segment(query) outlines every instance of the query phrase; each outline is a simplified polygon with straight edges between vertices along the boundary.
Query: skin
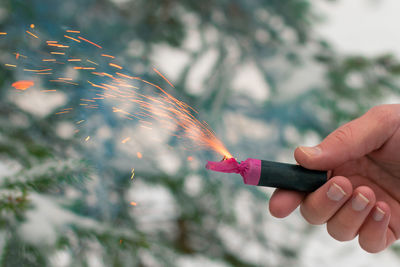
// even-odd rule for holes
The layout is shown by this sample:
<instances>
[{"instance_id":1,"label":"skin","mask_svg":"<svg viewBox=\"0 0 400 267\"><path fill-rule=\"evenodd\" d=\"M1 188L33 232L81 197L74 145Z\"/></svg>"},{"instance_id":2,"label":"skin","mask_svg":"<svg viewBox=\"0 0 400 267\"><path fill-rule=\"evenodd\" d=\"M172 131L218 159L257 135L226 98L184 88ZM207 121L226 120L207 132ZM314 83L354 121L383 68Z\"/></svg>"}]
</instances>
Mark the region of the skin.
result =
<instances>
[{"instance_id":1,"label":"skin","mask_svg":"<svg viewBox=\"0 0 400 267\"><path fill-rule=\"evenodd\" d=\"M270 211L273 216L280 218L286 217L299 206L302 215L308 223L316 225L326 224L328 233L335 239L339 241L349 241L358 236L360 247L369 253L376 253L385 249L400 237L400 104L375 106L362 116L342 126L330 134L318 145L314 147L298 147L294 154L296 161L305 168L317 170L329 170L330 178L327 183L314 192L307 194L287 190L277 189L274 193L269 204ZM337 196L343 196L340 200L329 198L329 190L333 185ZM365 208L360 211L353 208L356 201L364 203ZM381 220L377 221L380 216Z\"/></svg>"}]
</instances>

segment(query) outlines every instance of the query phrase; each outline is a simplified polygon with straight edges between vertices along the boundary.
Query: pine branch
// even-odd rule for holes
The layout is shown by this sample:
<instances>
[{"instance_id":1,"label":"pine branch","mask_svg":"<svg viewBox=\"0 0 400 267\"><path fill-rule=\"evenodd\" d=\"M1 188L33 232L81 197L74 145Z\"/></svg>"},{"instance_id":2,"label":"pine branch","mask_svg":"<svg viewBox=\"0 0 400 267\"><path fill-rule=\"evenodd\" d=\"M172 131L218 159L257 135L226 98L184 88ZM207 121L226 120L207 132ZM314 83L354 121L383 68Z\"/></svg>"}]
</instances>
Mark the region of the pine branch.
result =
<instances>
[{"instance_id":1,"label":"pine branch","mask_svg":"<svg viewBox=\"0 0 400 267\"><path fill-rule=\"evenodd\" d=\"M73 184L82 183L87 178L90 171L87 164L82 161L73 160L59 161L52 160L35 166L29 169L21 171L15 175L3 178L0 184L0 189L9 189L32 190L42 192L54 187L59 187L65 184Z\"/></svg>"}]
</instances>

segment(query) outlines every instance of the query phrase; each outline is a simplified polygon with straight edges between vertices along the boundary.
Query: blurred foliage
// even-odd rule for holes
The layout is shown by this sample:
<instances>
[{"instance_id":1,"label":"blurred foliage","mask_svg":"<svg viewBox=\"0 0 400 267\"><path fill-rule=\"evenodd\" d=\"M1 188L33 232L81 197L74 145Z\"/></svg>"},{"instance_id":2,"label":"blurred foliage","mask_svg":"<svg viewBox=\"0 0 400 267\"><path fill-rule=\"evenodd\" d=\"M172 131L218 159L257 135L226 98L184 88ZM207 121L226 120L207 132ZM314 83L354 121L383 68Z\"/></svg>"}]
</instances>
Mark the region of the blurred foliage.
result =
<instances>
[{"instance_id":1,"label":"blurred foliage","mask_svg":"<svg viewBox=\"0 0 400 267\"><path fill-rule=\"evenodd\" d=\"M174 94L199 110L202 117L223 137L233 132L225 118L228 114L241 115L276 129L275 135L266 135L262 141L236 133L239 137L236 141L224 140L235 155L274 159L286 148L291 149L311 133L321 138L340 124L358 116L375 104L399 93L398 80L400 63L390 55L368 58L361 55L343 56L335 52L328 44L313 33L313 26L319 21L310 1L301 0L273 1L250 0L158 1L154 0L120 1L107 0L65 1L43 0L3 0L0 4L0 30L8 32L7 41L0 40L0 61L7 60L23 41L20 32L31 22L51 36L58 36L63 26L81 30L95 42L99 42L106 47L137 75L149 80L160 79L149 72L158 48L162 46L184 52L189 59L174 82L176 89ZM9 97L9 85L18 77L0 64L0 155L3 160L18 167L16 172L0 179L0 233L4 238L0 263L4 266L39 266L54 265L58 255L68 255L70 266L89 266L93 257L107 266L175 266L182 257L202 257L225 266L283 266L296 265L303 244L272 241L266 233L265 224L268 220L265 193L256 189L245 188L238 182L212 177L202 168L192 169L185 162L174 175L162 169L157 161L157 151L148 149L145 163L135 161L129 153L120 152L114 139L100 140L95 148L85 149L76 138L62 138L57 135L56 126L63 120L68 122L71 118L61 119L53 114L42 117L26 112ZM152 188L161 188L173 198L167 203L177 211L162 219L151 219L152 208L143 208L149 217L132 210L127 200L132 186L144 192ZM22 230L40 210L40 204L47 203L43 208L54 207L66 217L61 226L57 224L55 240L47 242L34 242L26 236ZM233 90L233 80L249 62L254 66L268 86L268 97L259 101L247 91ZM127 122L117 120L116 115L109 112L93 114L79 107L79 100L85 94L81 91L67 92L68 100L62 107L74 107L83 119L97 116L91 130L106 125L118 133ZM188 90L193 69L211 49L217 55L203 81L201 94ZM249 243L257 243L266 255L263 259L274 256L270 262L244 256L224 238L222 232L227 232L244 246ZM243 214L234 207L243 194L252 208L244 213L252 219L250 226L240 222ZM191 174L202 176L200 189L195 192L185 189ZM126 163L128 159L134 163L138 181L132 185L129 166L121 167L120 161ZM193 32L199 35L195 48L188 46L186 42ZM285 133L293 128L300 138L294 141ZM293 83L286 83L302 71L306 84L299 78ZM177 150L178 156L184 161L185 153ZM174 145L176 141L172 137L167 144Z\"/></svg>"}]
</instances>

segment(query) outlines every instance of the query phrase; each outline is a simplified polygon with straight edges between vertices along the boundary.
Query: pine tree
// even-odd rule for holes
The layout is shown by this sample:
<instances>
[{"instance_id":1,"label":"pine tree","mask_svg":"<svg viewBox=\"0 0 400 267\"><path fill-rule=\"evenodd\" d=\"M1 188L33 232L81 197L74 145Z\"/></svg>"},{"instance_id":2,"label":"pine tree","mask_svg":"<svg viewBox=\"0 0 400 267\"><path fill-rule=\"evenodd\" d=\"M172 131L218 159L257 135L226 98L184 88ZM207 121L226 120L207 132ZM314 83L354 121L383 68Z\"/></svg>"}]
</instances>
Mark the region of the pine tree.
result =
<instances>
[{"instance_id":1,"label":"pine tree","mask_svg":"<svg viewBox=\"0 0 400 267\"><path fill-rule=\"evenodd\" d=\"M78 112L74 115L61 117L51 112L38 116L16 102L10 84L20 77L1 63L0 68L0 169L0 262L2 266L59 266L63 260L69 266L93 266L98 262L106 266L182 266L189 260L205 265L232 266L288 266L296 264L303 245L300 241L286 242L284 235L278 242L267 229L275 227L267 213L267 191L243 186L238 178L229 178L208 173L203 167L205 160L217 157L211 153L198 153L194 161L186 161L188 155L176 138L168 137L160 143L147 142L137 123L119 119L117 115L105 110L89 112L79 107L79 99L85 96L83 90L65 91L66 101L57 108L73 107ZM149 71L161 50L183 53L187 59L174 81L175 87L173 94L198 109L202 118L206 119L235 155L273 159L287 156L294 146L311 134L320 139L343 122L356 117L373 105L386 94L398 95L399 89L397 79L400 68L398 61L390 55L372 58L339 55L323 40L312 33L313 26L317 21L310 2L302 0L278 1L156 1L152 0L128 1L23 1L5 0L0 5L5 17L0 22L0 29L8 32L7 39L0 39L0 62L7 61L24 41L21 30L32 23L58 37L61 26L76 28L98 40L112 51L139 76L158 83L161 79ZM259 74L263 83L260 100L255 90L233 90L233 81L248 69ZM89 122L84 129L93 136L93 143L82 143L83 135L61 136L57 130L61 123L72 123L82 118ZM308 68L319 71L321 77L311 77L309 84L295 88L285 88L288 79ZM197 64L212 57L198 93L193 82ZM128 128L135 129L134 152L121 149L121 133ZM283 224L279 227L294 229L290 234L304 241L310 229L304 225ZM179 162L174 170L162 166L165 160ZM348 83L351 75L356 75L360 82L356 84ZM338 102L351 104L349 109L338 106ZM134 153L143 150L143 159L138 159ZM196 43L193 47L186 41L193 37ZM135 167L135 178L131 179L131 166ZM129 203L141 199L135 207Z\"/></svg>"}]
</instances>

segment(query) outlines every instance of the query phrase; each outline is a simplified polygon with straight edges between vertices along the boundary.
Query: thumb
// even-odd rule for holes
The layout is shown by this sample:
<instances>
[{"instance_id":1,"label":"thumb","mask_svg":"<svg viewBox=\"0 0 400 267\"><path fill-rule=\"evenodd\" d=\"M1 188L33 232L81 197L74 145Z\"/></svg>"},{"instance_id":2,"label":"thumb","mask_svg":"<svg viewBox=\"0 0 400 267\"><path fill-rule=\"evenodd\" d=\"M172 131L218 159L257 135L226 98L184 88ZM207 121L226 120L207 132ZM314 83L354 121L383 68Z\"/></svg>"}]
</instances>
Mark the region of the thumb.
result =
<instances>
[{"instance_id":1,"label":"thumb","mask_svg":"<svg viewBox=\"0 0 400 267\"><path fill-rule=\"evenodd\" d=\"M399 128L400 122L400 105L396 104L394 105L385 105L374 107L362 116L350 122L345 124L330 134L318 145L314 147L298 147L295 151L295 158L297 162L305 168L319 170L329 170L338 167L348 161L357 159L371 152L380 148L395 132Z\"/></svg>"}]
</instances>

